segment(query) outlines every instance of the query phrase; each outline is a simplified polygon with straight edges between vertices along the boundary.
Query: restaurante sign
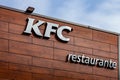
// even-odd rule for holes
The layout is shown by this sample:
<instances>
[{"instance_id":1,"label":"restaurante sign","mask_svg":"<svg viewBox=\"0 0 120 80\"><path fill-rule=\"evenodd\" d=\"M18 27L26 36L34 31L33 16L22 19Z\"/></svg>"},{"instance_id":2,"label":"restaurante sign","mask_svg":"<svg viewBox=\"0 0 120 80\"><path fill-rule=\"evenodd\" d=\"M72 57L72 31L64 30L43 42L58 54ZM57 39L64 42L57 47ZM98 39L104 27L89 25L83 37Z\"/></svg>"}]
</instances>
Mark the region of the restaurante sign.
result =
<instances>
[{"instance_id":1,"label":"restaurante sign","mask_svg":"<svg viewBox=\"0 0 120 80\"><path fill-rule=\"evenodd\" d=\"M101 67L111 69L115 69L117 67L117 63L112 61L110 58L110 60L106 60L93 58L88 57L83 54L84 55L82 55L68 54L67 59L67 61L73 63L84 64L88 65Z\"/></svg>"}]
</instances>

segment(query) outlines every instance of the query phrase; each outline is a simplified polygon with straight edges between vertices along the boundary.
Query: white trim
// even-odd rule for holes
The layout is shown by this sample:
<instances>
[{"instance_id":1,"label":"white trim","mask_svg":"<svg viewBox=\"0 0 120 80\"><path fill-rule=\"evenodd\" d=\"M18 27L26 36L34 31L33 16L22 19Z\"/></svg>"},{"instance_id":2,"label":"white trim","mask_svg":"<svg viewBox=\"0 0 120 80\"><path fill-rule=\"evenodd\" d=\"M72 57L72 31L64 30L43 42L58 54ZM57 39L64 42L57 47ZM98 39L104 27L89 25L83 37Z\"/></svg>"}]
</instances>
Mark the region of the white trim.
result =
<instances>
[{"instance_id":1,"label":"white trim","mask_svg":"<svg viewBox=\"0 0 120 80\"><path fill-rule=\"evenodd\" d=\"M33 13L28 15L38 16L39 17L40 16L44 18L48 18L54 20L55 20L66 23L78 26L87 28L96 30L105 32L117 35L120 35L120 33L111 31L98 28L92 26L86 25L81 24L69 21L61 19L51 17L43 15L37 13ZM2 8L14 11L24 13L26 12L23 10L18 9L5 6L1 5L0 4L0 8Z\"/></svg>"}]
</instances>

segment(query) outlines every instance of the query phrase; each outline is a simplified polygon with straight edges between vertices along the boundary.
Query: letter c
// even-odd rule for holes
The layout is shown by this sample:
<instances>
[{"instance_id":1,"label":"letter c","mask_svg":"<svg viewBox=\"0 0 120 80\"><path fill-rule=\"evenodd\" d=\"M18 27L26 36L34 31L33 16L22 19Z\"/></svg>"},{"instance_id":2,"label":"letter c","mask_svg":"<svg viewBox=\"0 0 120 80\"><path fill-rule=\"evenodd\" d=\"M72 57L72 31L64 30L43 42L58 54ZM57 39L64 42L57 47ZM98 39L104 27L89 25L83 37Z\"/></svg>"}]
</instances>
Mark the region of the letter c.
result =
<instances>
[{"instance_id":1,"label":"letter c","mask_svg":"<svg viewBox=\"0 0 120 80\"><path fill-rule=\"evenodd\" d=\"M64 30L68 30L70 33L72 30L72 28L67 26L60 26L62 27L58 28L57 33L57 37L61 40L67 42L71 39L69 38L67 38L62 35L62 31Z\"/></svg>"}]
</instances>

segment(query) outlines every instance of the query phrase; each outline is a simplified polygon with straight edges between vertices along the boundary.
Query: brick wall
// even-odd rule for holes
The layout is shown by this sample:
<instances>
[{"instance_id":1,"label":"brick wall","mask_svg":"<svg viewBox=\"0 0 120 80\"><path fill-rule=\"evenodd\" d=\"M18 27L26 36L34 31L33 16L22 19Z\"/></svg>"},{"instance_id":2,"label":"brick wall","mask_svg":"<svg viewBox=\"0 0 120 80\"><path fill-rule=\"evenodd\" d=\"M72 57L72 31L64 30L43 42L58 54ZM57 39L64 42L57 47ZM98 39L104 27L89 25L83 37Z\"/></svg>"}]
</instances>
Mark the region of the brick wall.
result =
<instances>
[{"instance_id":1,"label":"brick wall","mask_svg":"<svg viewBox=\"0 0 120 80\"><path fill-rule=\"evenodd\" d=\"M79 54L79 55L84 54L87 56L92 57L106 59L111 59L114 61L118 62L118 36L116 35L104 32L86 28L68 23L63 22L39 16L35 16L29 15L23 13L17 12L11 10L0 8L0 80L118 80L118 67L114 70L113 70L102 68L80 64L75 64L67 62L65 62L66 58L66 55L70 53ZM22 34L26 26L26 19L29 17L33 18L37 20L42 20L48 22L56 23L60 25L61 26L69 26L73 28L73 31L69 33L63 32L64 35L70 37L71 40L67 43L64 43L56 39L54 34L51 35L50 39L45 39L34 36L34 34L30 35L26 35ZM44 24L41 28L42 34L44 31L45 27Z\"/></svg>"}]
</instances>

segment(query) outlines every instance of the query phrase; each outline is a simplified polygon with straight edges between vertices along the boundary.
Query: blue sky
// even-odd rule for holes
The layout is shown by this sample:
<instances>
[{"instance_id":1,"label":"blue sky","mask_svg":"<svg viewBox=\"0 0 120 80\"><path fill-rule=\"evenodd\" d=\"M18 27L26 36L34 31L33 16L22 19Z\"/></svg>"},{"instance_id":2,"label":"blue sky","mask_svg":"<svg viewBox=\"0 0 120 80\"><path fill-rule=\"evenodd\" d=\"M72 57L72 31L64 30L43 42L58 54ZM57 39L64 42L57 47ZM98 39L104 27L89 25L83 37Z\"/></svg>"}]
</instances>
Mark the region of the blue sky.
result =
<instances>
[{"instance_id":1,"label":"blue sky","mask_svg":"<svg viewBox=\"0 0 120 80\"><path fill-rule=\"evenodd\" d=\"M107 30L120 33L120 5L120 0L0 0L0 5L2 5L11 7L24 10L29 6L35 7L35 9L34 13L36 13L56 18L65 20L77 23L91 26Z\"/></svg>"}]
</instances>

